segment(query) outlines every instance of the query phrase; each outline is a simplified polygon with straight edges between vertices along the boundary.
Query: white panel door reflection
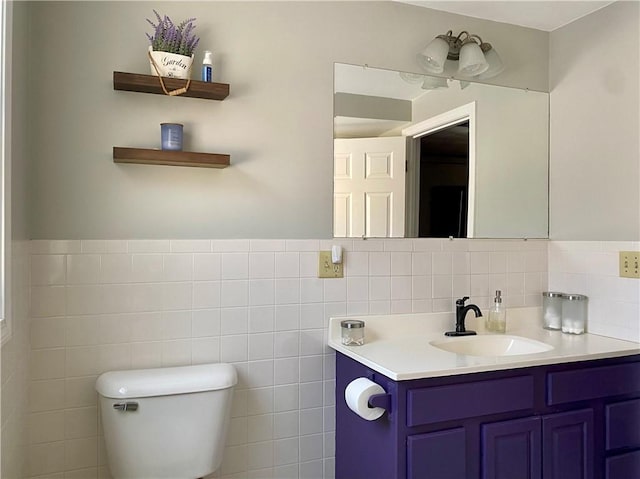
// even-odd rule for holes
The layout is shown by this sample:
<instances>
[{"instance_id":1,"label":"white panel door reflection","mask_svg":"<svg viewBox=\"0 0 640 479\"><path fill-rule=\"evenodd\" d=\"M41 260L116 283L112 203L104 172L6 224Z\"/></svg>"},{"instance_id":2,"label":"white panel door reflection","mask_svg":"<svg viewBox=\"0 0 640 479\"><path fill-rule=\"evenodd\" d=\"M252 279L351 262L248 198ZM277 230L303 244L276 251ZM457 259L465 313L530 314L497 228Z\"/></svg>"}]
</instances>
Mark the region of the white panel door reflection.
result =
<instances>
[{"instance_id":1,"label":"white panel door reflection","mask_svg":"<svg viewBox=\"0 0 640 479\"><path fill-rule=\"evenodd\" d=\"M403 237L405 220L405 183L406 137L394 137L339 139L334 139L334 237Z\"/></svg>"}]
</instances>

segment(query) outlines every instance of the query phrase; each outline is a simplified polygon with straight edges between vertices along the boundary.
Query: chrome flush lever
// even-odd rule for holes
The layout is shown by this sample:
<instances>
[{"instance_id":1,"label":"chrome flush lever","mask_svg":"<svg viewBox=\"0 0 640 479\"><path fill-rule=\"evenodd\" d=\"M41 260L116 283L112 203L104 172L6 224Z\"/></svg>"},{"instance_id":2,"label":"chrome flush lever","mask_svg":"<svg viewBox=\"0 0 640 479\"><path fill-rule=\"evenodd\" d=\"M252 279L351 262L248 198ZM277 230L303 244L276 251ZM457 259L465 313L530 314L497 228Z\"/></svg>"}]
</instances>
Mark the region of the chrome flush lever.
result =
<instances>
[{"instance_id":1,"label":"chrome flush lever","mask_svg":"<svg viewBox=\"0 0 640 479\"><path fill-rule=\"evenodd\" d=\"M117 410L125 412L126 411L137 411L139 406L137 402L129 401L131 402L117 403L113 404L113 408Z\"/></svg>"}]
</instances>

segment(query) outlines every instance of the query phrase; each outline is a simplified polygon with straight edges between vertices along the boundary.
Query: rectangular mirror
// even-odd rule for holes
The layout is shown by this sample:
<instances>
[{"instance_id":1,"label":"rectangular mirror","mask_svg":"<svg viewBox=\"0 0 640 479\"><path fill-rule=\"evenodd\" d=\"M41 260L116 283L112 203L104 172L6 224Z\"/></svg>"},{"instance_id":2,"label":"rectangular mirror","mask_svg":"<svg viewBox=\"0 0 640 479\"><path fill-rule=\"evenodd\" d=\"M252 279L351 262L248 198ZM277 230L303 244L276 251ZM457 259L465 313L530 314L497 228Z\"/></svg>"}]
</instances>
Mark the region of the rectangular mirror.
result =
<instances>
[{"instance_id":1,"label":"rectangular mirror","mask_svg":"<svg viewBox=\"0 0 640 479\"><path fill-rule=\"evenodd\" d=\"M360 66L336 63L334 69L334 237L441 237L480 238L548 238L549 95L546 93Z\"/></svg>"}]
</instances>

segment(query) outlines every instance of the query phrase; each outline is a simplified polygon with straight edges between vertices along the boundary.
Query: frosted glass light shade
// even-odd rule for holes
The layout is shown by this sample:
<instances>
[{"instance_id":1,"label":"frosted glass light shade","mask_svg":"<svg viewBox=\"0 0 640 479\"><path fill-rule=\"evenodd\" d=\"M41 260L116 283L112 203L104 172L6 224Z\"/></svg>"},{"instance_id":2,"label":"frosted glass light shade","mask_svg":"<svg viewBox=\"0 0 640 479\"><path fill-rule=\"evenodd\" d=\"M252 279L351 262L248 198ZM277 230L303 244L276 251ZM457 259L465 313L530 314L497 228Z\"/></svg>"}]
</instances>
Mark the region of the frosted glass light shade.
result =
<instances>
[{"instance_id":1,"label":"frosted glass light shade","mask_svg":"<svg viewBox=\"0 0 640 479\"><path fill-rule=\"evenodd\" d=\"M420 83L424 80L425 76L424 75L406 72L400 72L399 75L402 79L404 81L410 84L416 84Z\"/></svg>"},{"instance_id":2,"label":"frosted glass light shade","mask_svg":"<svg viewBox=\"0 0 640 479\"><path fill-rule=\"evenodd\" d=\"M421 88L427 90L433 90L443 88L448 88L447 79L442 77L425 77L423 82Z\"/></svg>"},{"instance_id":3,"label":"frosted glass light shade","mask_svg":"<svg viewBox=\"0 0 640 479\"><path fill-rule=\"evenodd\" d=\"M482 51L477 43L471 41L464 44L461 48L459 56L459 67L458 72L460 75L469 77L478 75L486 71L490 67L486 60Z\"/></svg>"},{"instance_id":4,"label":"frosted glass light shade","mask_svg":"<svg viewBox=\"0 0 640 479\"><path fill-rule=\"evenodd\" d=\"M449 51L449 46L448 42L441 38L436 38L430 42L424 50L417 55L418 63L427 71L433 73L442 73L444 69L444 64Z\"/></svg>"},{"instance_id":5,"label":"frosted glass light shade","mask_svg":"<svg viewBox=\"0 0 640 479\"><path fill-rule=\"evenodd\" d=\"M489 65L489 68L484 72L477 77L480 79L488 79L498 75L503 71L505 67L496 51L493 48L484 54L485 58Z\"/></svg>"}]
</instances>

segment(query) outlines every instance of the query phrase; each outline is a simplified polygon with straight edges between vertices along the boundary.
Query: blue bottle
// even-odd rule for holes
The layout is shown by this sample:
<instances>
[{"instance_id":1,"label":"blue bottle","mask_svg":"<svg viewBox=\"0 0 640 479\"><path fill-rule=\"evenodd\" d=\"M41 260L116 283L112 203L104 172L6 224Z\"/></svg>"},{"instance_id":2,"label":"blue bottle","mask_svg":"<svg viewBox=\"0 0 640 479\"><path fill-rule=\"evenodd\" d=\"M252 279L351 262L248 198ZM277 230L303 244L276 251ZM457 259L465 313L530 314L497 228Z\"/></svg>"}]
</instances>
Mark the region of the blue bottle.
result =
<instances>
[{"instance_id":1,"label":"blue bottle","mask_svg":"<svg viewBox=\"0 0 640 479\"><path fill-rule=\"evenodd\" d=\"M212 55L212 51L204 51L204 57L202 65L202 82L213 82L213 76Z\"/></svg>"}]
</instances>

